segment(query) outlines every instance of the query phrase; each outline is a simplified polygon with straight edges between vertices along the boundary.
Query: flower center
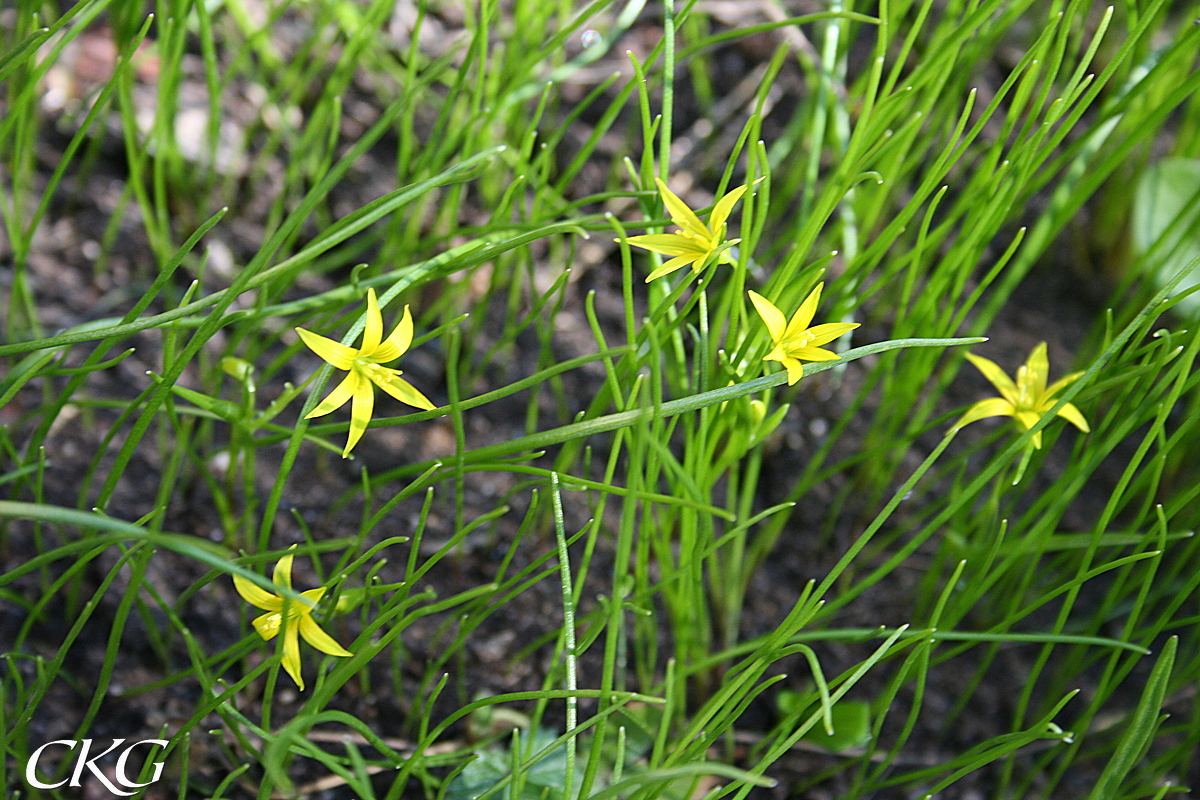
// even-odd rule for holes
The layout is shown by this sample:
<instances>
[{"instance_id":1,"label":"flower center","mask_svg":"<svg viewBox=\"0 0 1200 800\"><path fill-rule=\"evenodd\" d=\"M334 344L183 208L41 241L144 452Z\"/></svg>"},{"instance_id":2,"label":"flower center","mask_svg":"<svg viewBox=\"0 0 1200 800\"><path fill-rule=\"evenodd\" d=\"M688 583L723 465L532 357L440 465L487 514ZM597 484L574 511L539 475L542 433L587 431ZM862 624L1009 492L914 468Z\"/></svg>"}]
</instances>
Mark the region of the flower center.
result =
<instances>
[{"instance_id":1,"label":"flower center","mask_svg":"<svg viewBox=\"0 0 1200 800\"><path fill-rule=\"evenodd\" d=\"M360 356L354 359L354 368L361 374L377 384L382 383L387 383L402 372L398 370L385 367L371 361L365 357Z\"/></svg>"},{"instance_id":2,"label":"flower center","mask_svg":"<svg viewBox=\"0 0 1200 800\"><path fill-rule=\"evenodd\" d=\"M783 342L784 349L788 351L795 351L809 346L815 337L811 332L806 330L795 336L790 338Z\"/></svg>"}]
</instances>

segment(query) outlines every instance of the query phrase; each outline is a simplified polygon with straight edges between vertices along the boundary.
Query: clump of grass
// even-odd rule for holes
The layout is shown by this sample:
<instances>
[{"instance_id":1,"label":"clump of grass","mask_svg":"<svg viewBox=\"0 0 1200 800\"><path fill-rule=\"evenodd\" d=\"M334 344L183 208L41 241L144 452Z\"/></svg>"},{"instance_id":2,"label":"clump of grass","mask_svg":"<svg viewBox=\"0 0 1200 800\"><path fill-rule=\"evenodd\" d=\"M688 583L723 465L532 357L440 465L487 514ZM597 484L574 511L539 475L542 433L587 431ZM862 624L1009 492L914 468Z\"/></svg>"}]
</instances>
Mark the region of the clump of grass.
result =
<instances>
[{"instance_id":1,"label":"clump of grass","mask_svg":"<svg viewBox=\"0 0 1200 800\"><path fill-rule=\"evenodd\" d=\"M687 3L222 3L82 1L65 9L22 1L0 13L0 181L8 280L0 383L5 626L0 686L8 793L66 798L74 788L31 788L25 765L53 739L163 737L167 769L154 789L182 797L284 797L328 788L355 797L744 797L756 790L847 798L933 796L956 784L998 797L1164 797L1195 777L1200 728L1187 682L1197 667L1197 334L1189 315L1191 201L1173 202L1200 152L1196 28L1161 1L1100 9L1084 4L892 2L784 18ZM986 391L964 358L1011 375L1038 341L1047 341L1059 383L1024 405L1007 397L1018 426L975 421ZM1111 286L1113 298L1081 326L1063 326L1053 305L1029 327L1014 310L1042 286ZM279 623L281 645L264 645L230 576ZM263 574L282 558L303 575L304 594ZM44 759L35 773L49 785L70 778L70 758ZM323 403L330 372L304 345L349 375ZM1127 248L1113 230L1130 218L1148 225ZM293 648L298 632L336 659Z\"/></svg>"}]
</instances>

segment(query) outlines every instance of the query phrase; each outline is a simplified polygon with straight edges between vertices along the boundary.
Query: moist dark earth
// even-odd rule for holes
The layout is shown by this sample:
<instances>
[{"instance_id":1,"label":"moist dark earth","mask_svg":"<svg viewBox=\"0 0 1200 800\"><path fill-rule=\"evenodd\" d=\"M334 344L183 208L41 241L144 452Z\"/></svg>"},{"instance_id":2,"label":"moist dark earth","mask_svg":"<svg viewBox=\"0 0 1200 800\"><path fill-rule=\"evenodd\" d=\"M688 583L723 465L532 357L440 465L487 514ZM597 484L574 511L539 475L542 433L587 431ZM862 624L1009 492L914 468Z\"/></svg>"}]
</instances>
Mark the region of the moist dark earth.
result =
<instances>
[{"instance_id":1,"label":"moist dark earth","mask_svg":"<svg viewBox=\"0 0 1200 800\"><path fill-rule=\"evenodd\" d=\"M40 323L47 333L126 311L152 275L151 249L137 220L125 221L101 270L94 256L127 173L121 141L111 126L98 132L94 160L68 171L37 237L29 265ZM298 519L320 540L356 534L361 514L360 467L375 473L454 454L454 434L448 418L369 432L371 448L359 447L353 462L316 448L302 448L275 525L272 547L305 541ZM469 636L459 654L437 668L451 676L431 715L438 721L476 697L540 688L554 656L553 632L561 619L561 587L553 575L516 596ZM1016 364L1040 340L1049 341L1051 365L1067 365L1108 298L1104 279L1078 280L1079 254L1063 241L1024 282L989 330L993 343L979 351L1003 364ZM64 411L47 436L43 503L88 508L80 494L95 453L101 455L94 493L129 427L108 438L122 411L149 383L146 370L160 370L161 335L154 331L130 338L135 354L84 382L87 396L112 400L107 406ZM968 657L933 669L918 727L898 761L901 766L936 765L990 737L1006 733L1030 653L1014 648L995 665L955 725L945 730L937 720L958 702L962 679L973 671ZM139 613L133 613L123 634L108 694L88 733L98 740L152 738L188 718L201 698L197 683L187 677L145 690L168 673ZM400 751L413 738L412 699L426 694L431 670L455 635L450 615L423 617L405 631L394 657L405 692L394 694L390 659L374 659L369 680L349 683L331 705L355 715ZM808 579L823 577L858 530L849 521L828 540L804 534L826 524L821 511L801 505L773 554L751 584L741 630L748 639L780 623ZM517 474L492 472L467 475L462 498L467 521L507 503L512 510L470 536L423 581L444 597L491 581L529 506L529 488ZM72 737L91 699L121 591L102 594L93 616L63 658L60 676L32 715L29 742ZM35 656L52 662L77 616L121 556L113 547L93 559L33 620L14 602L0 602L0 645L7 651L23 625L30 625L19 669L28 675ZM555 348L563 359L588 352L583 297L594 289L602 320L621 307L619 261L609 252L569 285ZM838 418L843 401L817 377L805 383L769 450L765 474L794 475L808 454L810 420ZM222 577L195 591L181 607L182 619L205 652L217 652L244 639L242 600ZM201 247L216 246L210 281L221 281L221 262L246 263L262 241L270 192L244 187L238 205ZM827 773L844 757L815 748L798 748L771 768L779 786L758 797L838 798L845 778ZM145 437L104 512L121 520L137 520L153 510L163 466L156 432ZM165 511L164 530L222 541L226 537L207 485L185 469ZM195 797L207 796L237 764L235 742L219 716L201 723L189 751ZM900 569L840 616L842 627L905 621L918 573ZM468 448L523 434L524 394L472 410L465 420ZM387 191L389 151L380 145L334 191L329 206L344 213ZM33 381L0 411L0 419L17 447L42 423L37 407L67 383L60 377ZM7 573L45 549L72 540L73 533L13 522L8 524L0 564ZM145 581L170 602L206 575L202 567L167 550L157 552ZM771 50L752 41L731 46L715 59L714 85L729 92ZM447 395L437 340L405 356L405 376L440 402ZM537 370L535 348L516 347L486 369L471 394L490 390ZM73 133L70 118L48 113L35 176L43 187ZM443 482L426 526L423 555L455 533L454 487ZM734 760L777 721L772 694L753 704L739 723ZM292 778L314 798L352 797L346 786L319 783L327 775L313 762L299 759ZM816 646L828 675L859 662L876 645L832 642ZM563 376L571 413L585 406L604 377L595 365ZM592 563L581 612L586 614L606 590L612 555L602 544ZM421 495L395 508L372 536L411 535L422 502ZM521 542L512 566L516 571L553 551L553 531L541 525ZM1115 476L1098 474L1072 509L1082 527L1103 503ZM285 368L259 389L262 406L277 397L284 381L302 382L318 364L307 357ZM983 396L988 386L975 376L956 382L942 402L947 412ZM280 444L258 449L258 492L266 497L285 446ZM984 769L947 791L944 797L982 798L992 775ZM285 720L304 698L281 676L275 704L276 720ZM305 277L289 296L298 298L333 287L345 274ZM567 530L579 530L590 513L582 495L567 492ZM807 671L800 656L772 668L790 675L784 685L802 689ZM676 96L680 131L700 117L685 89ZM255 797L257 776L250 771L226 790L227 798ZM599 646L581 662L580 686L599 680ZM353 613L329 625L338 640L351 641L360 623ZM409 545L397 545L380 577L397 581ZM7 587L27 601L38 597L36 573ZM486 353L501 326L480 324L474 350ZM801 89L804 76L789 67L779 80L782 94ZM681 168L710 169L714 154L698 150ZM473 732L462 722L447 731L446 742L461 746ZM177 639L166 654L175 670L190 663ZM317 577L297 559L296 587L316 586ZM848 478L837 474L814 492L833 497ZM547 401L540 427L569 422ZM261 681L237 698L238 706L254 710ZM629 35L649 42L662 33L647 22ZM91 345L73 347L63 366L80 365ZM788 487L767 483L762 490L764 507ZM1091 782L1084 775L1059 787L1065 797ZM234 121L257 110L245 103L227 109ZM270 646L255 646L245 663L270 657ZM103 50L104 27L97 25L90 46ZM855 451L853 427L838 449ZM299 400L277 422L293 423ZM379 414L403 413L380 399ZM921 458L934 443L921 441L913 457ZM877 685L869 679L859 687L866 698ZM346 103L373 103L366 91ZM10 779L19 782L20 765L10 764ZM314 659L306 654L306 674L312 679ZM555 709L545 723L562 728ZM12 256L0 238L0 261ZM553 451L534 463L552 466ZM424 796L415 780L407 795ZM57 577L67 561L47 568ZM130 577L118 572L114 590ZM580 186L581 195L604 187Z\"/></svg>"}]
</instances>

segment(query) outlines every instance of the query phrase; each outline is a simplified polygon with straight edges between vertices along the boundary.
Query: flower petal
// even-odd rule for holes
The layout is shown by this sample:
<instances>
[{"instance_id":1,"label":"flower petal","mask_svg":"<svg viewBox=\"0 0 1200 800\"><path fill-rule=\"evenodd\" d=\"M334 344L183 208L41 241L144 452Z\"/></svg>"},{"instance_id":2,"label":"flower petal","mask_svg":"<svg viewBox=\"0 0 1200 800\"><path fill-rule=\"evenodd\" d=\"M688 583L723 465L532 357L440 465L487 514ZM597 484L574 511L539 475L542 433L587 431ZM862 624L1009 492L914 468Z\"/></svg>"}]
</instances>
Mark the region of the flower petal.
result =
<instances>
[{"instance_id":1,"label":"flower petal","mask_svg":"<svg viewBox=\"0 0 1200 800\"><path fill-rule=\"evenodd\" d=\"M311 613L327 591L327 587L322 586L302 592L300 593L306 602L306 609L305 614Z\"/></svg>"},{"instance_id":2,"label":"flower petal","mask_svg":"<svg viewBox=\"0 0 1200 800\"><path fill-rule=\"evenodd\" d=\"M1018 396L1018 391L1016 386L1003 370L994 362L967 352L966 357L997 389L1007 401L1015 406Z\"/></svg>"},{"instance_id":3,"label":"flower petal","mask_svg":"<svg viewBox=\"0 0 1200 800\"><path fill-rule=\"evenodd\" d=\"M251 622L253 626L262 639L268 641L278 634L282 624L282 614L278 612L272 612L258 617Z\"/></svg>"},{"instance_id":4,"label":"flower petal","mask_svg":"<svg viewBox=\"0 0 1200 800\"><path fill-rule=\"evenodd\" d=\"M368 355L377 350L382 338L382 316L379 308L374 289L368 289L367 298L367 308L364 332L360 354Z\"/></svg>"},{"instance_id":5,"label":"flower petal","mask_svg":"<svg viewBox=\"0 0 1200 800\"><path fill-rule=\"evenodd\" d=\"M353 359L358 355L358 351L328 338L298 327L294 329L306 345L325 361L336 368L344 370L350 369Z\"/></svg>"},{"instance_id":6,"label":"flower petal","mask_svg":"<svg viewBox=\"0 0 1200 800\"><path fill-rule=\"evenodd\" d=\"M748 294L759 315L763 320L773 341L777 344L781 341L786 327L786 322L783 313L770 301L753 290L749 290Z\"/></svg>"},{"instance_id":7,"label":"flower petal","mask_svg":"<svg viewBox=\"0 0 1200 800\"><path fill-rule=\"evenodd\" d=\"M781 345L776 345L769 354L763 357L763 361L776 361L782 363L786 361L792 357L786 349Z\"/></svg>"},{"instance_id":8,"label":"flower petal","mask_svg":"<svg viewBox=\"0 0 1200 800\"><path fill-rule=\"evenodd\" d=\"M409 405L425 410L434 410L436 407L419 391L408 382L395 375L389 382L377 384L380 388L394 398Z\"/></svg>"},{"instance_id":9,"label":"flower petal","mask_svg":"<svg viewBox=\"0 0 1200 800\"><path fill-rule=\"evenodd\" d=\"M706 251L689 238L678 234L650 234L628 237L625 241L631 245L666 255L694 255L698 257L704 255Z\"/></svg>"},{"instance_id":10,"label":"flower petal","mask_svg":"<svg viewBox=\"0 0 1200 800\"><path fill-rule=\"evenodd\" d=\"M397 358L409 349L413 336L413 322L410 307L406 305L400 322L390 335L374 352L367 354L372 361L382 364L387 363Z\"/></svg>"},{"instance_id":11,"label":"flower petal","mask_svg":"<svg viewBox=\"0 0 1200 800\"><path fill-rule=\"evenodd\" d=\"M783 362L788 374L788 386L793 385L800 381L804 374L801 362L794 358L786 358Z\"/></svg>"},{"instance_id":12,"label":"flower petal","mask_svg":"<svg viewBox=\"0 0 1200 800\"><path fill-rule=\"evenodd\" d=\"M333 391L312 410L306 415L305 419L310 419L328 414L344 405L352 396L362 379L356 371L352 370Z\"/></svg>"},{"instance_id":13,"label":"flower petal","mask_svg":"<svg viewBox=\"0 0 1200 800\"><path fill-rule=\"evenodd\" d=\"M734 205L743 195L747 189L748 185L743 185L732 190L723 196L716 204L709 217L709 226L714 236L720 236L722 227L725 223Z\"/></svg>"},{"instance_id":14,"label":"flower petal","mask_svg":"<svg viewBox=\"0 0 1200 800\"><path fill-rule=\"evenodd\" d=\"M1025 363L1028 373L1028 387L1031 391L1028 396L1035 399L1040 398L1045 391L1048 374L1048 367L1047 346L1046 342L1041 342L1031 352Z\"/></svg>"},{"instance_id":15,"label":"flower petal","mask_svg":"<svg viewBox=\"0 0 1200 800\"><path fill-rule=\"evenodd\" d=\"M335 640L320 628L318 624L307 614L299 620L299 632L305 641L320 651L330 655L346 657L354 654L345 649Z\"/></svg>"},{"instance_id":16,"label":"flower petal","mask_svg":"<svg viewBox=\"0 0 1200 800\"><path fill-rule=\"evenodd\" d=\"M299 689L303 691L305 686L301 670L301 663L299 649L299 623L293 618L286 627L284 634L284 640L282 660L282 665L296 683Z\"/></svg>"},{"instance_id":17,"label":"flower petal","mask_svg":"<svg viewBox=\"0 0 1200 800\"><path fill-rule=\"evenodd\" d=\"M810 344L816 346L824 345L840 337L847 332L860 327L861 323L826 323L808 328L807 334L811 337Z\"/></svg>"},{"instance_id":18,"label":"flower petal","mask_svg":"<svg viewBox=\"0 0 1200 800\"><path fill-rule=\"evenodd\" d=\"M1043 397L1048 400L1068 385L1078 379L1085 372L1079 371L1068 374L1046 387Z\"/></svg>"},{"instance_id":19,"label":"flower petal","mask_svg":"<svg viewBox=\"0 0 1200 800\"><path fill-rule=\"evenodd\" d=\"M346 459L365 431L372 415L374 400L373 386L370 380L361 379L354 390L351 413L351 419L347 443L342 455Z\"/></svg>"},{"instance_id":20,"label":"flower petal","mask_svg":"<svg viewBox=\"0 0 1200 800\"><path fill-rule=\"evenodd\" d=\"M990 398L976 403L954 424L954 429L958 429L977 420L995 416L1013 416L1015 411L1014 407L1011 402L1003 398Z\"/></svg>"},{"instance_id":21,"label":"flower petal","mask_svg":"<svg viewBox=\"0 0 1200 800\"><path fill-rule=\"evenodd\" d=\"M1068 403L1058 410L1057 415L1062 417L1068 420L1083 432L1089 432L1090 428L1086 420L1078 408L1073 403Z\"/></svg>"},{"instance_id":22,"label":"flower petal","mask_svg":"<svg viewBox=\"0 0 1200 800\"><path fill-rule=\"evenodd\" d=\"M814 316L819 302L823 287L823 282L817 284L797 310L789 322L783 337L787 339L793 339L806 331Z\"/></svg>"},{"instance_id":23,"label":"flower petal","mask_svg":"<svg viewBox=\"0 0 1200 800\"><path fill-rule=\"evenodd\" d=\"M840 357L836 353L813 346L801 347L790 351L790 355L796 358L811 361L825 361L836 360Z\"/></svg>"},{"instance_id":24,"label":"flower petal","mask_svg":"<svg viewBox=\"0 0 1200 800\"><path fill-rule=\"evenodd\" d=\"M282 608L282 598L268 592L240 575L234 574L233 578L236 589L243 599L260 609L276 612Z\"/></svg>"},{"instance_id":25,"label":"flower petal","mask_svg":"<svg viewBox=\"0 0 1200 800\"><path fill-rule=\"evenodd\" d=\"M273 576L273 581L276 585L289 590L292 588L291 579L291 572L294 559L294 554L289 553L280 558L274 569ZM294 545L288 549L294 549Z\"/></svg>"},{"instance_id":26,"label":"flower petal","mask_svg":"<svg viewBox=\"0 0 1200 800\"><path fill-rule=\"evenodd\" d=\"M703 257L703 254L689 254L678 256L669 260L654 270L647 276L646 281L648 283L658 278L671 273L688 264L694 263Z\"/></svg>"},{"instance_id":27,"label":"flower petal","mask_svg":"<svg viewBox=\"0 0 1200 800\"><path fill-rule=\"evenodd\" d=\"M671 217L675 224L693 234L707 237L711 235L709 231L691 209L676 195L672 192L660 178L656 178L655 180L664 203Z\"/></svg>"},{"instance_id":28,"label":"flower petal","mask_svg":"<svg viewBox=\"0 0 1200 800\"><path fill-rule=\"evenodd\" d=\"M1024 411L1017 409L1012 415L1024 430L1029 430L1041 420L1042 415L1031 411Z\"/></svg>"}]
</instances>

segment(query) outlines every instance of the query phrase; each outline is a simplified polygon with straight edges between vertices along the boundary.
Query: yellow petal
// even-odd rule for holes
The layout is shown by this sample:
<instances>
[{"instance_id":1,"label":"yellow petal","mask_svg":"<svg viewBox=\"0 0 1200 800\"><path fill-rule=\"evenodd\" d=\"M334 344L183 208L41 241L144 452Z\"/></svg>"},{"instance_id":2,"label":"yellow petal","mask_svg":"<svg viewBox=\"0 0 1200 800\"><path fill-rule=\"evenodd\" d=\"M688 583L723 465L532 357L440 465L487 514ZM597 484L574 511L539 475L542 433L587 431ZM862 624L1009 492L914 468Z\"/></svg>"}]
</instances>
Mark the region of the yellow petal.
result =
<instances>
[{"instance_id":1,"label":"yellow petal","mask_svg":"<svg viewBox=\"0 0 1200 800\"><path fill-rule=\"evenodd\" d=\"M978 420L995 416L1012 416L1015 410L1011 402L1003 398L990 398L976 403L955 423L954 430Z\"/></svg>"},{"instance_id":2,"label":"yellow petal","mask_svg":"<svg viewBox=\"0 0 1200 800\"><path fill-rule=\"evenodd\" d=\"M318 588L307 590L300 593L306 602L306 609L305 613L311 613L327 591L327 587L318 587Z\"/></svg>"},{"instance_id":3,"label":"yellow petal","mask_svg":"<svg viewBox=\"0 0 1200 800\"><path fill-rule=\"evenodd\" d=\"M305 641L320 651L330 655L346 657L354 654L345 649L335 640L321 629L319 625L308 615L299 620L299 631Z\"/></svg>"},{"instance_id":4,"label":"yellow petal","mask_svg":"<svg viewBox=\"0 0 1200 800\"><path fill-rule=\"evenodd\" d=\"M627 238L626 241L631 245L662 254L674 256L690 254L700 256L706 252L691 239L677 234L647 234Z\"/></svg>"},{"instance_id":5,"label":"yellow petal","mask_svg":"<svg viewBox=\"0 0 1200 800\"><path fill-rule=\"evenodd\" d=\"M347 443L342 455L346 458L364 433L371 418L373 410L374 397L372 384L369 380L362 379L355 388L353 396L350 425Z\"/></svg>"},{"instance_id":6,"label":"yellow petal","mask_svg":"<svg viewBox=\"0 0 1200 800\"><path fill-rule=\"evenodd\" d=\"M1043 432L1039 430L1032 435L1031 440L1032 447L1035 449L1040 449L1042 444L1042 434Z\"/></svg>"},{"instance_id":7,"label":"yellow petal","mask_svg":"<svg viewBox=\"0 0 1200 800\"><path fill-rule=\"evenodd\" d=\"M1045 399L1051 398L1061 390L1084 374L1083 370L1069 374L1061 378L1046 388L1044 394Z\"/></svg>"},{"instance_id":8,"label":"yellow petal","mask_svg":"<svg viewBox=\"0 0 1200 800\"><path fill-rule=\"evenodd\" d=\"M702 254L688 254L675 257L666 262L654 270L647 276L646 281L648 283L658 278L671 273L688 264L696 262L702 257Z\"/></svg>"},{"instance_id":9,"label":"yellow petal","mask_svg":"<svg viewBox=\"0 0 1200 800\"><path fill-rule=\"evenodd\" d=\"M377 301L374 289L368 289L367 298L367 310L361 350L361 354L368 355L377 350L382 338L382 316Z\"/></svg>"},{"instance_id":10,"label":"yellow petal","mask_svg":"<svg viewBox=\"0 0 1200 800\"><path fill-rule=\"evenodd\" d=\"M294 555L290 553L280 558L275 567L273 575L273 581L276 585L291 590L291 572L294 559ZM288 549L294 549L294 545Z\"/></svg>"},{"instance_id":11,"label":"yellow petal","mask_svg":"<svg viewBox=\"0 0 1200 800\"><path fill-rule=\"evenodd\" d=\"M269 611L278 611L283 607L281 598L264 590L256 584L235 573L233 577L236 589L243 599L258 608Z\"/></svg>"},{"instance_id":12,"label":"yellow petal","mask_svg":"<svg viewBox=\"0 0 1200 800\"><path fill-rule=\"evenodd\" d=\"M1029 397L1038 398L1044 393L1048 376L1048 367L1047 346L1046 342L1041 342L1031 352L1025 364L1028 370L1028 377L1030 393Z\"/></svg>"},{"instance_id":13,"label":"yellow petal","mask_svg":"<svg viewBox=\"0 0 1200 800\"><path fill-rule=\"evenodd\" d=\"M826 361L837 360L839 357L836 353L813 346L808 346L795 349L789 351L790 355L796 358L811 361Z\"/></svg>"},{"instance_id":14,"label":"yellow petal","mask_svg":"<svg viewBox=\"0 0 1200 800\"><path fill-rule=\"evenodd\" d=\"M410 307L406 305L400 322L387 339L372 353L368 354L371 360L381 364L389 362L397 358L409 349L413 335L413 322Z\"/></svg>"},{"instance_id":15,"label":"yellow petal","mask_svg":"<svg viewBox=\"0 0 1200 800\"><path fill-rule=\"evenodd\" d=\"M349 400L362 379L356 371L352 370L327 397L323 400L311 411L305 416L307 420L327 414L339 408Z\"/></svg>"},{"instance_id":16,"label":"yellow petal","mask_svg":"<svg viewBox=\"0 0 1200 800\"><path fill-rule=\"evenodd\" d=\"M301 328L294 328L302 341L322 359L336 368L344 370L350 369L353 359L358 355L358 351L328 338Z\"/></svg>"},{"instance_id":17,"label":"yellow petal","mask_svg":"<svg viewBox=\"0 0 1200 800\"><path fill-rule=\"evenodd\" d=\"M786 358L783 362L788 374L788 382L789 386L793 385L800 381L804 373L802 363L794 358Z\"/></svg>"},{"instance_id":18,"label":"yellow petal","mask_svg":"<svg viewBox=\"0 0 1200 800\"><path fill-rule=\"evenodd\" d=\"M714 236L720 236L722 227L725 223L734 205L742 196L748 187L744 185L732 190L722 197L715 206L709 217L709 226Z\"/></svg>"},{"instance_id":19,"label":"yellow petal","mask_svg":"<svg viewBox=\"0 0 1200 800\"><path fill-rule=\"evenodd\" d=\"M789 322L783 335L784 339L793 339L806 331L814 316L819 302L823 287L823 282L817 284L797 310Z\"/></svg>"},{"instance_id":20,"label":"yellow petal","mask_svg":"<svg viewBox=\"0 0 1200 800\"><path fill-rule=\"evenodd\" d=\"M988 359L967 353L966 357L997 389L1005 399L1015 406L1018 396L1018 391L1016 386L997 364Z\"/></svg>"},{"instance_id":21,"label":"yellow petal","mask_svg":"<svg viewBox=\"0 0 1200 800\"><path fill-rule=\"evenodd\" d=\"M1056 414L1068 420L1083 432L1089 432L1090 428L1086 420L1078 408L1073 403L1066 403Z\"/></svg>"},{"instance_id":22,"label":"yellow petal","mask_svg":"<svg viewBox=\"0 0 1200 800\"><path fill-rule=\"evenodd\" d=\"M782 345L777 345L762 359L765 361L776 361L782 363L793 357Z\"/></svg>"},{"instance_id":23,"label":"yellow petal","mask_svg":"<svg viewBox=\"0 0 1200 800\"><path fill-rule=\"evenodd\" d=\"M708 237L710 233L693 211L677 196L672 192L661 179L656 178L656 183L664 203L675 224L693 234Z\"/></svg>"},{"instance_id":24,"label":"yellow petal","mask_svg":"<svg viewBox=\"0 0 1200 800\"><path fill-rule=\"evenodd\" d=\"M395 375L389 382L377 383L381 389L399 401L424 410L432 410L436 408L427 398L407 381Z\"/></svg>"},{"instance_id":25,"label":"yellow petal","mask_svg":"<svg viewBox=\"0 0 1200 800\"><path fill-rule=\"evenodd\" d=\"M772 302L750 289L748 294L759 315L763 320L773 341L777 343L781 341L786 327L786 322L783 314Z\"/></svg>"},{"instance_id":26,"label":"yellow petal","mask_svg":"<svg viewBox=\"0 0 1200 800\"><path fill-rule=\"evenodd\" d=\"M282 660L282 665L296 683L300 690L304 690L305 686L301 670L301 663L299 649L299 626L296 620L291 620L284 633L284 640Z\"/></svg>"},{"instance_id":27,"label":"yellow petal","mask_svg":"<svg viewBox=\"0 0 1200 800\"><path fill-rule=\"evenodd\" d=\"M1015 410L1012 415L1024 430L1029 430L1041 420L1041 414L1030 411Z\"/></svg>"},{"instance_id":28,"label":"yellow petal","mask_svg":"<svg viewBox=\"0 0 1200 800\"><path fill-rule=\"evenodd\" d=\"M847 332L861 326L860 323L825 323L808 329L808 333L810 337L810 343L814 346L819 346L828 343L837 339Z\"/></svg>"},{"instance_id":29,"label":"yellow petal","mask_svg":"<svg viewBox=\"0 0 1200 800\"><path fill-rule=\"evenodd\" d=\"M278 634L282 624L282 615L277 612L272 612L258 617L251 622L253 626L259 634L261 638L268 641Z\"/></svg>"}]
</instances>

